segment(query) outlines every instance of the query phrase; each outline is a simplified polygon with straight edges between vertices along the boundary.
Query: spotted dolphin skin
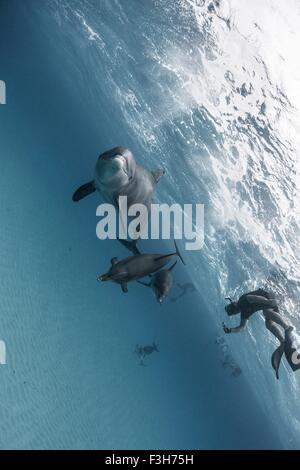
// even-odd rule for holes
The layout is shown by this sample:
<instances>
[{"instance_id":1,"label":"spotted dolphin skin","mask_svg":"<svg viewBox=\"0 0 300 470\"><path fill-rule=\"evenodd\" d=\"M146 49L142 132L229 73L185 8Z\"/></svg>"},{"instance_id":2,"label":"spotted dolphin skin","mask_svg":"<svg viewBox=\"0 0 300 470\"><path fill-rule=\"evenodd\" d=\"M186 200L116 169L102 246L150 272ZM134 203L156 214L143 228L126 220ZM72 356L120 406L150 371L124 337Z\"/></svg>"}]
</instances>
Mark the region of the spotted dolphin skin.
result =
<instances>
[{"instance_id":1,"label":"spotted dolphin skin","mask_svg":"<svg viewBox=\"0 0 300 470\"><path fill-rule=\"evenodd\" d=\"M159 304L162 305L162 303L167 296L172 286L173 282L172 272L171 272L177 263L177 260L170 268L164 269L157 272L151 277L151 282L147 283L138 280L139 283L152 289Z\"/></svg>"},{"instance_id":2,"label":"spotted dolphin skin","mask_svg":"<svg viewBox=\"0 0 300 470\"><path fill-rule=\"evenodd\" d=\"M112 281L121 285L123 292L128 292L127 283L133 281L137 280L154 273L164 267L173 256L179 256L182 262L184 263L175 241L174 240L176 251L169 254L137 254L126 258L120 261L116 257L111 259L111 267L108 272L98 277L97 280L102 282L107 281Z\"/></svg>"}]
</instances>

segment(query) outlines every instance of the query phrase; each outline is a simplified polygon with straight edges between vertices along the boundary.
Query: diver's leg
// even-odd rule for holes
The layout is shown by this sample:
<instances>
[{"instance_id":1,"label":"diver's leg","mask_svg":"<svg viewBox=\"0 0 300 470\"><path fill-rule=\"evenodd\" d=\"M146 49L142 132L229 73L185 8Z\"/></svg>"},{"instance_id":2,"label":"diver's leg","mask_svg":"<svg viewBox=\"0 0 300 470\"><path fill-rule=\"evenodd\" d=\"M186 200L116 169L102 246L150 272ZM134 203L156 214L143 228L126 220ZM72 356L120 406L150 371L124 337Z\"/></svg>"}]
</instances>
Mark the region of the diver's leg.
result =
<instances>
[{"instance_id":1,"label":"diver's leg","mask_svg":"<svg viewBox=\"0 0 300 470\"><path fill-rule=\"evenodd\" d=\"M276 323L271 320L268 320L266 319L265 323L268 330L282 343L284 342L285 338L281 330Z\"/></svg>"},{"instance_id":2,"label":"diver's leg","mask_svg":"<svg viewBox=\"0 0 300 470\"><path fill-rule=\"evenodd\" d=\"M279 327L280 325L284 330L288 327L287 326L278 313L271 309L265 309L263 312L265 319L265 324L268 330L282 343L283 343L285 338L284 337L283 333Z\"/></svg>"},{"instance_id":3,"label":"diver's leg","mask_svg":"<svg viewBox=\"0 0 300 470\"><path fill-rule=\"evenodd\" d=\"M284 321L278 313L272 309L267 309L263 311L265 318L265 323L268 330L280 341L280 345L273 353L271 359L272 366L275 371L277 379L279 379L279 369L285 346L285 339L286 333L290 327ZM282 332L281 327L284 331L284 335Z\"/></svg>"},{"instance_id":4,"label":"diver's leg","mask_svg":"<svg viewBox=\"0 0 300 470\"><path fill-rule=\"evenodd\" d=\"M280 326L285 330L289 328L290 325L286 323L283 319L280 314L273 309L268 309L264 311L265 318L274 322Z\"/></svg>"}]
</instances>

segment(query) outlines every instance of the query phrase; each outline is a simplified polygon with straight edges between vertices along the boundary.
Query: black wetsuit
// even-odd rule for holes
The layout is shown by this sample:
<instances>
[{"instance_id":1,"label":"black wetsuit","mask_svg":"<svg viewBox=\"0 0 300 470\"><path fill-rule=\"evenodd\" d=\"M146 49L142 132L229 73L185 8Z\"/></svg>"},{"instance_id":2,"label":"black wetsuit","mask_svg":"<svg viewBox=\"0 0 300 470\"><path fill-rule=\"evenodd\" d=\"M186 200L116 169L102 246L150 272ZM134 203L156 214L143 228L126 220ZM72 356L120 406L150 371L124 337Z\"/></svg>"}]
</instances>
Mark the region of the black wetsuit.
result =
<instances>
[{"instance_id":1,"label":"black wetsuit","mask_svg":"<svg viewBox=\"0 0 300 470\"><path fill-rule=\"evenodd\" d=\"M237 303L241 313L241 320L248 320L252 315L258 311L266 309L265 305L258 303L250 303L247 298L248 295L253 295L263 297L267 299L274 299L274 294L265 290L261 289L254 290L256 291L249 292L245 294L240 297ZM271 308L276 312L278 312L278 306Z\"/></svg>"}]
</instances>

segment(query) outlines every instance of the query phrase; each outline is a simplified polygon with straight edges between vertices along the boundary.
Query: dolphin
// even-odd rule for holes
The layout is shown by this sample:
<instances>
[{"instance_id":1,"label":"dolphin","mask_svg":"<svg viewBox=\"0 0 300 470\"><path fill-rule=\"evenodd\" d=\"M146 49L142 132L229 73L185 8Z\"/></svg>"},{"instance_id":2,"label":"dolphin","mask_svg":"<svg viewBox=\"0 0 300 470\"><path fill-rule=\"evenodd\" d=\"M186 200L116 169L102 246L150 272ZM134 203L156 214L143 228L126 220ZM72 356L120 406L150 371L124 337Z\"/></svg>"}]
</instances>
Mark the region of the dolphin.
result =
<instances>
[{"instance_id":1,"label":"dolphin","mask_svg":"<svg viewBox=\"0 0 300 470\"><path fill-rule=\"evenodd\" d=\"M281 343L279 347L274 351L271 357L271 363L274 370L275 370L276 378L279 379L279 369L281 361L285 348L285 347L284 343Z\"/></svg>"},{"instance_id":2,"label":"dolphin","mask_svg":"<svg viewBox=\"0 0 300 470\"><path fill-rule=\"evenodd\" d=\"M164 267L173 256L178 256L184 265L185 263L178 249L176 242L174 240L176 251L169 254L138 254L131 256L119 261L115 256L111 261L111 266L108 272L97 277L97 280L102 282L107 281L112 281L120 284L123 292L127 294L128 290L127 283L133 281L134 281L154 273Z\"/></svg>"},{"instance_id":3,"label":"dolphin","mask_svg":"<svg viewBox=\"0 0 300 470\"><path fill-rule=\"evenodd\" d=\"M138 280L137 282L152 289L155 295L158 302L162 305L162 303L166 297L171 288L173 283L172 274L171 272L177 263L176 260L171 267L166 269L163 269L157 272L151 277L151 282L147 283Z\"/></svg>"},{"instance_id":4,"label":"dolphin","mask_svg":"<svg viewBox=\"0 0 300 470\"><path fill-rule=\"evenodd\" d=\"M148 210L149 215L153 196L156 185L165 172L162 168L150 171L137 164L132 153L128 148L122 147L116 147L101 154L97 161L94 174L94 179L82 185L73 193L72 200L77 202L95 192L96 190L101 194L105 201L111 204L119 211L119 196L126 196L128 209L134 204L143 204ZM136 244L128 240L126 246L133 254L137 254L137 249ZM145 222L142 221L142 227ZM124 245L124 241L120 240Z\"/></svg>"},{"instance_id":5,"label":"dolphin","mask_svg":"<svg viewBox=\"0 0 300 470\"><path fill-rule=\"evenodd\" d=\"M135 203L144 204L149 209L154 191L157 183L165 172L162 168L153 171L149 171L136 163L135 159L131 151L124 147L116 147L101 154L97 161L93 180L86 183L79 187L73 194L72 199L75 203L79 201L97 190L104 198L107 202L111 203L118 209L119 196L127 196L128 207Z\"/></svg>"}]
</instances>

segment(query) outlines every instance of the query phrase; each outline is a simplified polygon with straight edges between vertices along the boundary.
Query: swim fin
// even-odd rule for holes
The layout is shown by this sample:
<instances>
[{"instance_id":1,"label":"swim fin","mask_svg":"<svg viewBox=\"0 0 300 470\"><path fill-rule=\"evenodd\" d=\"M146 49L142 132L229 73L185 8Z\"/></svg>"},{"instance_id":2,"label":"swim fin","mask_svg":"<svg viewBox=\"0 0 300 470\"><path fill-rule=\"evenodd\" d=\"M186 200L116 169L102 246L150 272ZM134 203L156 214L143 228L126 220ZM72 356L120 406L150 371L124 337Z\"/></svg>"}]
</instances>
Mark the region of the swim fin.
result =
<instances>
[{"instance_id":1,"label":"swim fin","mask_svg":"<svg viewBox=\"0 0 300 470\"><path fill-rule=\"evenodd\" d=\"M300 369L300 339L298 334L297 334L292 326L290 326L285 332L285 356L292 370L295 371Z\"/></svg>"},{"instance_id":2,"label":"swim fin","mask_svg":"<svg viewBox=\"0 0 300 470\"><path fill-rule=\"evenodd\" d=\"M74 193L72 197L72 199L74 202L78 202L79 201L90 194L92 194L96 190L94 181L91 181L79 187Z\"/></svg>"},{"instance_id":3,"label":"swim fin","mask_svg":"<svg viewBox=\"0 0 300 470\"><path fill-rule=\"evenodd\" d=\"M279 379L279 369L283 353L284 353L285 345L285 343L281 343L281 345L273 352L271 360L272 366L275 371L276 375L276 378Z\"/></svg>"}]
</instances>

